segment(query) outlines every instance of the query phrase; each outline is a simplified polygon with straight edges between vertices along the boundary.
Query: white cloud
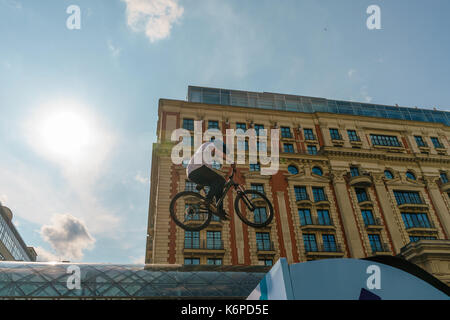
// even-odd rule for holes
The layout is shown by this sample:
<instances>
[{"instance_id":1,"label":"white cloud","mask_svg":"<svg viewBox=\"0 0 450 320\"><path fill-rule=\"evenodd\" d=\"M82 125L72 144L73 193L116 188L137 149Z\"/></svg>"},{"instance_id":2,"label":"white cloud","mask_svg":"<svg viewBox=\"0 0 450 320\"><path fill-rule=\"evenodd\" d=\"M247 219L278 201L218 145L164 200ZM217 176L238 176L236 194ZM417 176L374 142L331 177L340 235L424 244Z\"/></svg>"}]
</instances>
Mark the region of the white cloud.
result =
<instances>
[{"instance_id":1,"label":"white cloud","mask_svg":"<svg viewBox=\"0 0 450 320\"><path fill-rule=\"evenodd\" d=\"M22 5L19 1L15 0L2 0L2 3L12 8L17 9L22 9Z\"/></svg>"},{"instance_id":2,"label":"white cloud","mask_svg":"<svg viewBox=\"0 0 450 320\"><path fill-rule=\"evenodd\" d=\"M145 256L141 255L143 256L137 257L130 257L131 263L134 264L145 264Z\"/></svg>"},{"instance_id":3,"label":"white cloud","mask_svg":"<svg viewBox=\"0 0 450 320\"><path fill-rule=\"evenodd\" d=\"M64 260L74 261L78 261L82 259L84 254L83 251L87 249L92 249L95 242L95 239L90 235L84 222L69 214L57 214L51 220L51 224L42 226L40 232L43 239L50 244L53 249L55 250L56 254Z\"/></svg>"},{"instance_id":4,"label":"white cloud","mask_svg":"<svg viewBox=\"0 0 450 320\"><path fill-rule=\"evenodd\" d=\"M369 103L371 102L373 98L368 94L368 90L367 86L363 86L360 91L360 93L363 98L365 102Z\"/></svg>"},{"instance_id":5,"label":"white cloud","mask_svg":"<svg viewBox=\"0 0 450 320\"><path fill-rule=\"evenodd\" d=\"M7 206L7 204L8 198L6 194L0 194L0 202L3 206Z\"/></svg>"},{"instance_id":6,"label":"white cloud","mask_svg":"<svg viewBox=\"0 0 450 320\"><path fill-rule=\"evenodd\" d=\"M139 172L140 173L137 173L134 179L138 182L142 184L148 184L149 182L149 178L148 178L144 176Z\"/></svg>"},{"instance_id":7,"label":"white cloud","mask_svg":"<svg viewBox=\"0 0 450 320\"><path fill-rule=\"evenodd\" d=\"M108 49L113 57L113 58L117 58L119 57L122 50L122 49L114 45L111 40L108 40L107 43Z\"/></svg>"},{"instance_id":8,"label":"white cloud","mask_svg":"<svg viewBox=\"0 0 450 320\"><path fill-rule=\"evenodd\" d=\"M37 261L46 262L58 262L62 261L62 259L56 255L50 252L39 246L34 248L37 254Z\"/></svg>"},{"instance_id":9,"label":"white cloud","mask_svg":"<svg viewBox=\"0 0 450 320\"><path fill-rule=\"evenodd\" d=\"M356 72L356 70L355 69L351 69L349 70L348 70L347 74L349 78L353 78L352 77Z\"/></svg>"},{"instance_id":10,"label":"white cloud","mask_svg":"<svg viewBox=\"0 0 450 320\"><path fill-rule=\"evenodd\" d=\"M127 6L127 23L134 32L144 32L148 38L152 43L159 40L166 38L170 35L172 25L180 19L183 14L184 10L178 3L178 0L123 0Z\"/></svg>"}]
</instances>

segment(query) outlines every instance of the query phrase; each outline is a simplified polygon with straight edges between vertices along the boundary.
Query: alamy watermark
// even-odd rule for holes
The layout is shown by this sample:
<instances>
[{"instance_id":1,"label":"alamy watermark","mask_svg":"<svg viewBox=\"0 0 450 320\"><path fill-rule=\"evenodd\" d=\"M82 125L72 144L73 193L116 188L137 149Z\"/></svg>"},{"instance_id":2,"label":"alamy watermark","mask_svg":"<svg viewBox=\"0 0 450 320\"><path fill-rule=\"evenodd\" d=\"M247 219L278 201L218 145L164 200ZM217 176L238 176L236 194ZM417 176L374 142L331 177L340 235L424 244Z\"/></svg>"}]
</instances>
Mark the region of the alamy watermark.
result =
<instances>
[{"instance_id":1,"label":"alamy watermark","mask_svg":"<svg viewBox=\"0 0 450 320\"><path fill-rule=\"evenodd\" d=\"M174 164L180 164L191 159L192 151L196 151L205 142L214 141L216 146L226 145L225 163L230 164L246 164L247 152L248 156L249 164L259 164L267 166L261 168L261 175L273 175L277 173L279 169L279 148L280 130L276 128L270 130L270 157L268 154L268 137L266 129L261 129L257 131L252 128L245 131L241 129L226 129L225 138L220 130L216 129L208 129L203 133L202 126L203 120L194 121L194 137L191 137L191 131L181 128L174 130L171 135L171 141L179 143L173 147L171 154L171 159ZM216 148L205 148L201 154L193 159L195 164L205 164L213 165L218 163L222 165L224 160L220 153L215 151ZM237 151L235 156L235 140L237 143Z\"/></svg>"},{"instance_id":2,"label":"alamy watermark","mask_svg":"<svg viewBox=\"0 0 450 320\"><path fill-rule=\"evenodd\" d=\"M366 21L366 25L369 30L380 30L381 28L381 10L379 6L377 5L371 5L367 8L366 13L370 15L367 19Z\"/></svg>"},{"instance_id":3,"label":"alamy watermark","mask_svg":"<svg viewBox=\"0 0 450 320\"><path fill-rule=\"evenodd\" d=\"M70 275L66 281L66 285L69 290L72 290L77 289L77 290L81 289L81 271L79 266L75 265L71 265L67 268L66 273Z\"/></svg>"},{"instance_id":4,"label":"alamy watermark","mask_svg":"<svg viewBox=\"0 0 450 320\"><path fill-rule=\"evenodd\" d=\"M81 28L81 10L79 6L77 5L71 5L66 9L66 13L71 15L67 18L66 23L66 27L70 30L80 30Z\"/></svg>"}]
</instances>

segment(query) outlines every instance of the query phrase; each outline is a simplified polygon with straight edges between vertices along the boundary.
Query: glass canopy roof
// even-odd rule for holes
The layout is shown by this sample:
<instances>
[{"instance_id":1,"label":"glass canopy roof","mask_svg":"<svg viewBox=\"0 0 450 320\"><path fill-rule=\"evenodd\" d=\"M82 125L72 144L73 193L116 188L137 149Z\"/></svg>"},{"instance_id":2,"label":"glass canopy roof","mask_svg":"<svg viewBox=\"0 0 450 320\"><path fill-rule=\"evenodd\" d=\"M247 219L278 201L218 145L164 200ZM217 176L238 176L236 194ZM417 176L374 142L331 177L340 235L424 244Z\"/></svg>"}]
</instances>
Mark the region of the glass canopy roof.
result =
<instances>
[{"instance_id":1,"label":"glass canopy roof","mask_svg":"<svg viewBox=\"0 0 450 320\"><path fill-rule=\"evenodd\" d=\"M394 119L441 123L450 127L450 112L418 108L391 106L346 101L332 100L321 98L262 92L253 92L223 89L189 86L188 89L188 101L191 102L237 106L286 111L303 112L307 113L322 112L376 117Z\"/></svg>"},{"instance_id":2,"label":"glass canopy roof","mask_svg":"<svg viewBox=\"0 0 450 320\"><path fill-rule=\"evenodd\" d=\"M126 299L197 298L223 299L246 298L269 270L269 267L257 266L246 267L238 266L219 266L139 265L94 264L68 263L9 262L0 262L0 299L23 298L54 298L58 299L75 298L122 298ZM68 282L72 283L75 275L71 266L79 267L80 275L80 289L69 289Z\"/></svg>"}]
</instances>

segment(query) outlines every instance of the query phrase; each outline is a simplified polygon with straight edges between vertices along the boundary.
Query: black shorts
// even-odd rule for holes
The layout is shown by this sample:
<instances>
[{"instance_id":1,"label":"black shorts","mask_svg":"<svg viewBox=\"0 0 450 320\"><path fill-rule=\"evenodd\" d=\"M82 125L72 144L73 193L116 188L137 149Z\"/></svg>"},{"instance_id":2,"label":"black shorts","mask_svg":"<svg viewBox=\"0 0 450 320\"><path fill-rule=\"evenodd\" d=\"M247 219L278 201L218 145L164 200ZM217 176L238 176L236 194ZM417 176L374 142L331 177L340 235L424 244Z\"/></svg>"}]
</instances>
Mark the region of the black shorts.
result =
<instances>
[{"instance_id":1,"label":"black shorts","mask_svg":"<svg viewBox=\"0 0 450 320\"><path fill-rule=\"evenodd\" d=\"M221 175L217 173L214 170L204 165L194 170L189 174L188 179L200 185L207 186L215 185L220 184L224 184L225 182L225 178Z\"/></svg>"}]
</instances>

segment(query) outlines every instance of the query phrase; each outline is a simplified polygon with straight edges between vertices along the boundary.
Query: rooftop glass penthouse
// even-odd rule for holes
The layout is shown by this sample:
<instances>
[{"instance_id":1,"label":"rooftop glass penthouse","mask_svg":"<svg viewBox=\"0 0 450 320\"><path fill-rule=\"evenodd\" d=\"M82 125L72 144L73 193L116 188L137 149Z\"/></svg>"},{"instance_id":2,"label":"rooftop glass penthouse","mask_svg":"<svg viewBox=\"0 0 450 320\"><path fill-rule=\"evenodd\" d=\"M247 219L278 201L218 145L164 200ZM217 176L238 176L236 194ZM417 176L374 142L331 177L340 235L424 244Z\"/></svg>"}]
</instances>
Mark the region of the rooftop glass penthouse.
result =
<instances>
[{"instance_id":1,"label":"rooftop glass penthouse","mask_svg":"<svg viewBox=\"0 0 450 320\"><path fill-rule=\"evenodd\" d=\"M189 86L188 91L188 101L201 103L226 105L256 108L286 111L303 112L308 113L323 112L376 117L394 119L420 121L441 123L450 127L450 112L425 109L380 105L355 102L332 100L321 98L308 97L264 92L253 92L223 89Z\"/></svg>"},{"instance_id":2,"label":"rooftop glass penthouse","mask_svg":"<svg viewBox=\"0 0 450 320\"><path fill-rule=\"evenodd\" d=\"M10 209L3 206L0 202L0 261L4 260L11 261L36 261L36 253L32 247L27 247L25 243L20 235L16 229L12 221L12 213Z\"/></svg>"}]
</instances>

